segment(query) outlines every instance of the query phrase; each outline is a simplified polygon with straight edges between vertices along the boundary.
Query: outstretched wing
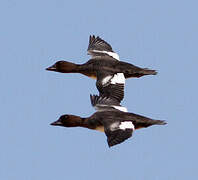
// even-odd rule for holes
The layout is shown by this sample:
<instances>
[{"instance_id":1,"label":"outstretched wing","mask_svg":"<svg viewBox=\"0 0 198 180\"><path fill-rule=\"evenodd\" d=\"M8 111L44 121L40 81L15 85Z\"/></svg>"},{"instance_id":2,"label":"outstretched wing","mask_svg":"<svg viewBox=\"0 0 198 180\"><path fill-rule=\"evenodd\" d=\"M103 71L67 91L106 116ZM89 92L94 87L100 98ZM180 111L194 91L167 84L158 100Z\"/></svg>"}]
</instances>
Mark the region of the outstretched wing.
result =
<instances>
[{"instance_id":1,"label":"outstretched wing","mask_svg":"<svg viewBox=\"0 0 198 180\"><path fill-rule=\"evenodd\" d=\"M124 92L125 78L123 73L119 73L113 74L109 72L104 71L100 70L102 71L97 72L97 80L96 84L98 91L99 89L100 96L104 96L108 98L115 99L120 103L124 97ZM112 57L117 60L119 60L119 58L118 54L114 52L110 44L109 44L98 36L96 38L93 34L93 36L90 36L89 40L88 53L89 54L93 57L91 58L96 58L100 56L108 56Z\"/></svg>"},{"instance_id":2,"label":"outstretched wing","mask_svg":"<svg viewBox=\"0 0 198 180\"><path fill-rule=\"evenodd\" d=\"M103 96L94 95L90 95L90 98L92 106L98 111L112 111L117 110L125 112L127 112L127 108L124 107L120 105L118 101L115 99L110 98Z\"/></svg>"},{"instance_id":3,"label":"outstretched wing","mask_svg":"<svg viewBox=\"0 0 198 180\"><path fill-rule=\"evenodd\" d=\"M100 96L104 96L112 99L116 99L119 103L123 100L124 96L124 90L125 82L125 78L123 73L112 74L102 71L97 73L97 78L96 85L98 90L100 94Z\"/></svg>"},{"instance_id":4,"label":"outstretched wing","mask_svg":"<svg viewBox=\"0 0 198 180\"><path fill-rule=\"evenodd\" d=\"M112 119L109 119L104 121L104 130L107 137L107 140L109 147L116 145L121 143L132 136L133 130L134 132L135 128L132 122L130 121L125 121L119 122L121 121L116 121L116 118Z\"/></svg>"},{"instance_id":5,"label":"outstretched wing","mask_svg":"<svg viewBox=\"0 0 198 180\"><path fill-rule=\"evenodd\" d=\"M88 50L87 48L88 54L92 56L92 58L94 58L98 56L110 56L114 58L115 59L119 60L119 55L113 51L113 50L110 44L109 44L98 36L96 37L93 35L94 36L90 36L89 41Z\"/></svg>"}]
</instances>

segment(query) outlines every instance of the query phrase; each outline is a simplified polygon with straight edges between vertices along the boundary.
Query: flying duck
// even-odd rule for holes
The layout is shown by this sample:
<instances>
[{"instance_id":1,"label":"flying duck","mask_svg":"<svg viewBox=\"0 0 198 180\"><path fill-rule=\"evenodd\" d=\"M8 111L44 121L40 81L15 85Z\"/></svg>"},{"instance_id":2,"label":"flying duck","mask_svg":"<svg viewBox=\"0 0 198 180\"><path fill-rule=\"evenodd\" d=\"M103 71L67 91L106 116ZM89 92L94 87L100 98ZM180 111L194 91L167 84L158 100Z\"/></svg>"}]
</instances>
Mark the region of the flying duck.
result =
<instances>
[{"instance_id":1,"label":"flying duck","mask_svg":"<svg viewBox=\"0 0 198 180\"><path fill-rule=\"evenodd\" d=\"M120 103L124 97L124 92L125 78L140 77L146 75L156 75L157 73L155 70L151 70L146 68L141 68L126 62L119 61L119 55L115 52L113 50L110 44L109 44L98 36L96 38L94 35L89 37L89 43L87 51L90 56L91 54L91 59L86 62L87 63L81 64L76 64L71 62L65 61L59 61L45 70L58 72L63 73L80 73L93 79L97 79L96 84L98 91L99 89L100 96L108 97L112 99L116 99Z\"/></svg>"},{"instance_id":2,"label":"flying duck","mask_svg":"<svg viewBox=\"0 0 198 180\"><path fill-rule=\"evenodd\" d=\"M143 116L132 113L129 113L122 109L118 102L106 97L101 97L96 95L92 96L93 95L90 96L92 105L97 109L97 110L99 110L89 117L83 118L79 116L71 115L67 114L63 115L56 121L50 124L54 126L73 127L82 127L94 130L97 130L105 133L107 137L107 142L109 146L110 147L121 143L132 136L133 131L137 129L144 128L154 125L164 125L167 123L164 121L158 120L154 120Z\"/></svg>"}]
</instances>

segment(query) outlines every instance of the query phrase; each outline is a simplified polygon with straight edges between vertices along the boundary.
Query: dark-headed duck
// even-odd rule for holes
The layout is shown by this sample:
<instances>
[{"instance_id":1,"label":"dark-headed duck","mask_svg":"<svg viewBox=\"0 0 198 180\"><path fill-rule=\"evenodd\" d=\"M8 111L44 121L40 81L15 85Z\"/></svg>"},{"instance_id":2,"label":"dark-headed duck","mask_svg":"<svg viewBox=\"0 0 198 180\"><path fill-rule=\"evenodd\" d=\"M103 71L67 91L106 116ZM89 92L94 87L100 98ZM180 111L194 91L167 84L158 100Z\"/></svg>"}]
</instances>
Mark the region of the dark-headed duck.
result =
<instances>
[{"instance_id":1,"label":"dark-headed duck","mask_svg":"<svg viewBox=\"0 0 198 180\"><path fill-rule=\"evenodd\" d=\"M76 64L71 62L63 61L59 61L45 70L60 72L61 73L80 73L87 76L91 78L97 79L96 86L99 91L101 96L104 96L116 99L119 103L124 97L124 92L125 78L140 77L146 75L155 75L158 73L154 70L152 70L145 68L141 68L131 64L119 60L118 54L114 52L110 44L109 44L99 37L95 37L94 35L90 36L88 50L88 54L92 56L90 60L83 64Z\"/></svg>"},{"instance_id":2,"label":"dark-headed duck","mask_svg":"<svg viewBox=\"0 0 198 180\"><path fill-rule=\"evenodd\" d=\"M113 146L117 144L121 143L132 136L133 131L137 129L144 128L154 125L164 125L167 123L164 121L158 120L154 120L143 116L132 113L124 112L118 108L117 107L117 106L121 106L114 101L111 101L111 99L98 97L99 96L91 96L91 101L93 106L97 106L99 110L89 117L83 118L79 116L72 115L66 114L68 115L63 115L56 121L50 124L55 126L72 127L83 127L94 130L97 130L105 133L107 137L107 140L109 147Z\"/></svg>"}]
</instances>

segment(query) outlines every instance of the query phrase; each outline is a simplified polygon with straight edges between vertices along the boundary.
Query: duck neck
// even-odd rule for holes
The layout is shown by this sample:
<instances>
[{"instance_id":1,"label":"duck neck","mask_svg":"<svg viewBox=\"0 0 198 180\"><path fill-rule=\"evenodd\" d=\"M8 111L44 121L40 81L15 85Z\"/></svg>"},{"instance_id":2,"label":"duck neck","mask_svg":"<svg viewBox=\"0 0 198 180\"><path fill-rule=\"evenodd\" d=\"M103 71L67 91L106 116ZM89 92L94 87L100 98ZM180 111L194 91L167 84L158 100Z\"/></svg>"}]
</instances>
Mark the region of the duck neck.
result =
<instances>
[{"instance_id":1,"label":"duck neck","mask_svg":"<svg viewBox=\"0 0 198 180\"><path fill-rule=\"evenodd\" d=\"M87 127L87 123L86 123L88 118L83 118L79 116L75 116L71 117L70 115L71 119L69 122L68 120L67 127Z\"/></svg>"},{"instance_id":2,"label":"duck neck","mask_svg":"<svg viewBox=\"0 0 198 180\"><path fill-rule=\"evenodd\" d=\"M60 70L60 72L65 73L75 73L79 72L79 65L71 62L65 61Z\"/></svg>"}]
</instances>

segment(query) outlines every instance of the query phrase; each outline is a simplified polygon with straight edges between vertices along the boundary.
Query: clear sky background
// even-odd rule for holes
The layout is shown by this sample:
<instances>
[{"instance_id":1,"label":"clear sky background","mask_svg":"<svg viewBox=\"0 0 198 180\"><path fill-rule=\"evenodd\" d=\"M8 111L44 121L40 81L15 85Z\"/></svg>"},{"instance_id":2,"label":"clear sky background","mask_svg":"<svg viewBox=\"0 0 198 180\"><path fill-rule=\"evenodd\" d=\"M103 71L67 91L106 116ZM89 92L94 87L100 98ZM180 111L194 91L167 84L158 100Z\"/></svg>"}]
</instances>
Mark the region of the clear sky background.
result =
<instances>
[{"instance_id":1,"label":"clear sky background","mask_svg":"<svg viewBox=\"0 0 198 180\"><path fill-rule=\"evenodd\" d=\"M182 180L198 178L198 158L197 131L198 123L197 96L198 88L197 84L198 50L198 5L197 1L168 0L164 1L150 0L129 0L123 1L103 0L97 1L89 0L85 1L43 0L26 1L22 0L0 0L0 7L0 83L0 110L1 114L0 127L0 180L44 180L67 179L73 180L78 179L87 180L91 179L98 180L104 179L165 180ZM89 94L98 93L95 85L95 81L79 74L63 74L45 71L45 68L60 60L67 60L76 63L84 63L90 58L87 54L88 40L90 34L98 35L111 44L114 50L120 55L120 59L136 65L155 69L159 72L157 76L149 76L138 79L128 79L126 85L125 97L123 104L129 111L157 119L167 120L168 126L155 126L145 129L135 131L132 138L119 145L108 148L105 135L99 132L81 128L69 128L53 127L48 124L58 119L60 115L68 113L88 117L96 111L90 105Z\"/></svg>"}]
</instances>

